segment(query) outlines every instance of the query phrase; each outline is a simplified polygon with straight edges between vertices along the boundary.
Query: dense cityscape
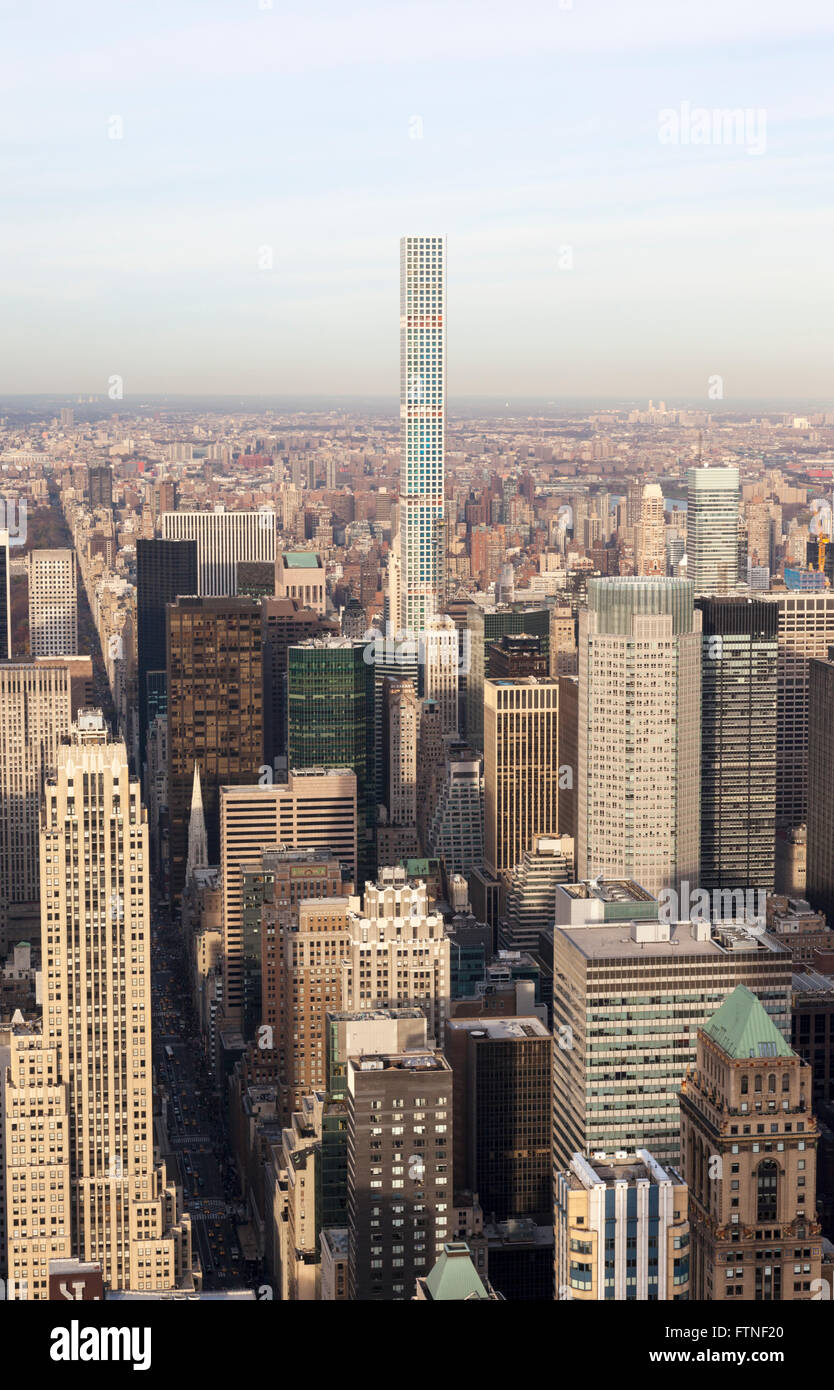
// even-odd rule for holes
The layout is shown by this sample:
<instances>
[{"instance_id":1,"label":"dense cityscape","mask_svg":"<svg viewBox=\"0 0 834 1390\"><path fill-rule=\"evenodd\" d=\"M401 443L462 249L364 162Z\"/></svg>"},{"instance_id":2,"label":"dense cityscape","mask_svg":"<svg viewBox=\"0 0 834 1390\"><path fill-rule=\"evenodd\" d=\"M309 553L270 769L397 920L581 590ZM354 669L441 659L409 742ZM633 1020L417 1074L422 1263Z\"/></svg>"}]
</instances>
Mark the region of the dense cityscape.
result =
<instances>
[{"instance_id":1,"label":"dense cityscape","mask_svg":"<svg viewBox=\"0 0 834 1390\"><path fill-rule=\"evenodd\" d=\"M220 413L201 405L7 404L0 421L4 524L0 537L0 900L2 904L2 1274L10 1300L89 1299L802 1301L829 1297L834 1258L832 702L834 698L834 548L830 544L834 413L719 412L664 403L446 417L446 238L406 235L400 246L401 413L268 408Z\"/></svg>"},{"instance_id":2,"label":"dense cityscape","mask_svg":"<svg viewBox=\"0 0 834 1390\"><path fill-rule=\"evenodd\" d=\"M45 1L36 14L10 0L0 16L4 328L0 341L0 1308L27 1372L69 1364L215 1380L250 1367L254 1333L298 1334L379 1303L414 1326L411 1301L501 1303L544 1369L539 1304L598 1372L708 1364L798 1366L819 1336L812 1305L834 1299L834 445L829 257L834 13L811 3L518 0L516 5L260 0Z\"/></svg>"}]
</instances>

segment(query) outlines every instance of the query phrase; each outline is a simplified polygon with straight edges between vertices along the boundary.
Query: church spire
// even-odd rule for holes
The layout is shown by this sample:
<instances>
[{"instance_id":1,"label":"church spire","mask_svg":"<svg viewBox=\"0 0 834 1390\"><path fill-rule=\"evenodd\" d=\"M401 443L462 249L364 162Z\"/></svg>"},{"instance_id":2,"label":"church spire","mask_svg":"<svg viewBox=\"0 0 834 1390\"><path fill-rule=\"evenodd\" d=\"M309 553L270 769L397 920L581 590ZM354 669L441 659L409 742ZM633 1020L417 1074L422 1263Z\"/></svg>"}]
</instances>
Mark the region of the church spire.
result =
<instances>
[{"instance_id":1,"label":"church spire","mask_svg":"<svg viewBox=\"0 0 834 1390\"><path fill-rule=\"evenodd\" d=\"M199 767L195 760L188 842L188 853L185 880L189 883L195 870L208 865L208 848Z\"/></svg>"}]
</instances>

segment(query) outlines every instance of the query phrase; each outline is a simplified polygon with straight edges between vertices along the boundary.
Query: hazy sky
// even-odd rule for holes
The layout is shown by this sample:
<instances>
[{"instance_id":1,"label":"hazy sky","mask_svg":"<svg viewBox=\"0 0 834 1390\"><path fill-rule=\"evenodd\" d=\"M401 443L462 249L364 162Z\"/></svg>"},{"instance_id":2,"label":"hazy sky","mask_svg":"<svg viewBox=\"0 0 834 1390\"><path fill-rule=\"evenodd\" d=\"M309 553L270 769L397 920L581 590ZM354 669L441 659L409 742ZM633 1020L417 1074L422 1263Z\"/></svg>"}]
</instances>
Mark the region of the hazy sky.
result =
<instances>
[{"instance_id":1,"label":"hazy sky","mask_svg":"<svg viewBox=\"0 0 834 1390\"><path fill-rule=\"evenodd\" d=\"M419 3L219 0L0 0L0 392L106 391L109 376L122 375L125 392L397 393L399 236L405 232L447 232L449 394L707 396L709 377L722 377L725 405L735 397L834 397L834 6L827 0L423 0ZM718 143L724 128L696 108L750 110L743 139Z\"/></svg>"}]
</instances>

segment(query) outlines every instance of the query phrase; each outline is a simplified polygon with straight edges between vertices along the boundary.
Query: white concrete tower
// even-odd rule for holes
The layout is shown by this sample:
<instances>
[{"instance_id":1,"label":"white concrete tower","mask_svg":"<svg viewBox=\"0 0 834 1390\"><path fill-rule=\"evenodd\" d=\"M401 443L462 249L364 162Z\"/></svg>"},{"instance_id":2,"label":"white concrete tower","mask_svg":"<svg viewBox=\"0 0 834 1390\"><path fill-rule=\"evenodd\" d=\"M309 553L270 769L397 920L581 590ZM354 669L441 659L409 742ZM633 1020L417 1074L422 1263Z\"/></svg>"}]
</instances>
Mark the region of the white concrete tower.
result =
<instances>
[{"instance_id":1,"label":"white concrete tower","mask_svg":"<svg viewBox=\"0 0 834 1390\"><path fill-rule=\"evenodd\" d=\"M401 580L401 626L419 634L442 603L445 550L444 517L445 448L445 236L408 236L401 238L400 321L400 409L402 426L400 502Z\"/></svg>"}]
</instances>

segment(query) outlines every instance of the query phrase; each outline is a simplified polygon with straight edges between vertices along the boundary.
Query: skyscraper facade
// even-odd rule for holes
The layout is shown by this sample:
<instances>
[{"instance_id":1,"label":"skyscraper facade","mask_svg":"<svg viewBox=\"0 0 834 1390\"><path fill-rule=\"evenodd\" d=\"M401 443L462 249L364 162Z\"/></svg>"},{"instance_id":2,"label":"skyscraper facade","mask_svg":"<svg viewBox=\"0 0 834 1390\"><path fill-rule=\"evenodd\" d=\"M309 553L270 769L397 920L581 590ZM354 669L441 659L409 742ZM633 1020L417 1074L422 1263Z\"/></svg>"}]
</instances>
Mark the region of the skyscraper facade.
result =
<instances>
[{"instance_id":1,"label":"skyscraper facade","mask_svg":"<svg viewBox=\"0 0 834 1390\"><path fill-rule=\"evenodd\" d=\"M484 684L484 861L493 874L509 873L519 864L538 836L558 834L558 709L559 681L548 676L531 676L510 680L487 680Z\"/></svg>"},{"instance_id":2,"label":"skyscraper facade","mask_svg":"<svg viewBox=\"0 0 834 1390\"><path fill-rule=\"evenodd\" d=\"M739 578L739 552L738 529L739 503L739 473L736 467L698 466L687 471L687 575L698 594L724 594L735 588Z\"/></svg>"},{"instance_id":3,"label":"skyscraper facade","mask_svg":"<svg viewBox=\"0 0 834 1390\"><path fill-rule=\"evenodd\" d=\"M400 241L400 412L402 424L400 502L401 595L401 626L409 632L421 633L442 602L445 560L444 507L446 395L445 260L445 236L405 236Z\"/></svg>"},{"instance_id":4,"label":"skyscraper facade","mask_svg":"<svg viewBox=\"0 0 834 1390\"><path fill-rule=\"evenodd\" d=\"M751 935L742 924L659 920L658 905L636 883L604 881L557 887L553 998L554 1151L557 1167L566 1168L575 1152L586 1155L647 1147L660 1162L677 1163L679 1152L678 1092L683 1070L695 1057L695 1032L739 982L753 989L784 1038L790 1034L792 958L774 934Z\"/></svg>"},{"instance_id":5,"label":"skyscraper facade","mask_svg":"<svg viewBox=\"0 0 834 1390\"><path fill-rule=\"evenodd\" d=\"M831 797L834 786L834 646L828 660L815 659L810 662L809 709L807 846L807 895L813 906L825 912L830 922L834 921L834 802Z\"/></svg>"},{"instance_id":6,"label":"skyscraper facade","mask_svg":"<svg viewBox=\"0 0 834 1390\"><path fill-rule=\"evenodd\" d=\"M57 764L59 747L69 733L71 722L71 679L69 666L58 659L47 661L0 663L0 903L35 903L39 895L39 857L40 809L44 778Z\"/></svg>"},{"instance_id":7,"label":"skyscraper facade","mask_svg":"<svg viewBox=\"0 0 834 1390\"><path fill-rule=\"evenodd\" d=\"M526 1217L548 1226L552 1218L551 1173L551 1133L548 1110L551 1075L552 1036L537 1017L452 1018L447 1022L444 1050L453 1072L456 1126L454 1163L458 1184L477 1194L487 1219L498 1222Z\"/></svg>"},{"instance_id":8,"label":"skyscraper facade","mask_svg":"<svg viewBox=\"0 0 834 1390\"><path fill-rule=\"evenodd\" d=\"M701 614L693 608L693 585L687 580L631 577L589 580L587 608L580 611L578 747L577 867L580 877L632 877L652 894L685 880L697 884L700 834L700 714Z\"/></svg>"},{"instance_id":9,"label":"skyscraper facade","mask_svg":"<svg viewBox=\"0 0 834 1390\"><path fill-rule=\"evenodd\" d=\"M707 889L721 888L773 890L776 799L777 725L777 612L774 604L743 598L698 598L695 605L702 613L701 836L700 886Z\"/></svg>"},{"instance_id":10,"label":"skyscraper facade","mask_svg":"<svg viewBox=\"0 0 834 1390\"><path fill-rule=\"evenodd\" d=\"M544 607L532 609L517 605L513 606L503 605L489 608L473 607L467 612L465 633L461 634L468 661L466 680L466 740L476 752L483 752L484 714L484 681L493 675L493 646L504 634L523 634L541 638L541 652L549 661L550 610Z\"/></svg>"},{"instance_id":11,"label":"skyscraper facade","mask_svg":"<svg viewBox=\"0 0 834 1390\"><path fill-rule=\"evenodd\" d=\"M666 545L664 507L664 501L661 487L657 483L645 485L642 493L639 536L637 551L637 573L641 576L664 576L666 572Z\"/></svg>"},{"instance_id":12,"label":"skyscraper facade","mask_svg":"<svg viewBox=\"0 0 834 1390\"><path fill-rule=\"evenodd\" d=\"M219 786L227 784L256 783L263 763L263 705L261 612L257 603L247 598L179 598L167 608L168 784L170 831L171 892L177 898L184 884L188 845L188 833L195 762L199 764L210 861L217 864L219 851Z\"/></svg>"},{"instance_id":13,"label":"skyscraper facade","mask_svg":"<svg viewBox=\"0 0 834 1390\"><path fill-rule=\"evenodd\" d=\"M681 1169L688 1186L692 1247L692 1298L703 1301L790 1301L818 1299L822 1235L816 1212L816 1162L819 1128L811 1107L811 1068L795 1054L751 990L740 984L697 1032L697 1056L687 1070L681 1089Z\"/></svg>"},{"instance_id":14,"label":"skyscraper facade","mask_svg":"<svg viewBox=\"0 0 834 1390\"><path fill-rule=\"evenodd\" d=\"M359 878L372 877L375 867L374 829L376 820L376 791L375 768L378 747L374 735L374 666L365 660L365 643L343 638L313 638L288 648L288 765L290 770L314 767L349 767L356 773L359 826Z\"/></svg>"},{"instance_id":15,"label":"skyscraper facade","mask_svg":"<svg viewBox=\"0 0 834 1390\"><path fill-rule=\"evenodd\" d=\"M287 648L317 634L323 627L322 619L312 608L302 607L296 599L269 597L261 602L263 649L264 686L264 762L274 771L285 770L287 765Z\"/></svg>"},{"instance_id":16,"label":"skyscraper facade","mask_svg":"<svg viewBox=\"0 0 834 1390\"><path fill-rule=\"evenodd\" d=\"M220 863L222 874L222 947L224 1010L227 1017L239 1025L242 1019L245 993L245 954L243 914L242 866L256 858L265 846L304 849L326 847L341 864L343 880L355 883L357 856L357 816L356 775L350 768L318 768L290 771L286 784L222 786L220 793Z\"/></svg>"},{"instance_id":17,"label":"skyscraper facade","mask_svg":"<svg viewBox=\"0 0 834 1390\"><path fill-rule=\"evenodd\" d=\"M446 614L436 614L427 620L423 637L423 651L424 697L435 700L441 715L442 731L444 735L458 735L459 639L459 635L453 619Z\"/></svg>"},{"instance_id":18,"label":"skyscraper facade","mask_svg":"<svg viewBox=\"0 0 834 1390\"><path fill-rule=\"evenodd\" d=\"M147 735L153 709L153 715L164 715L167 709L166 642L166 605L175 602L178 596L196 596L198 589L197 543L193 540L171 540L138 538L136 544L137 581L136 587L137 643L137 672L139 719L140 770L144 762Z\"/></svg>"},{"instance_id":19,"label":"skyscraper facade","mask_svg":"<svg viewBox=\"0 0 834 1390\"><path fill-rule=\"evenodd\" d=\"M197 544L198 582L197 593L202 596L234 596L237 592L237 566L240 561L276 562L276 516L273 510L265 508L259 511L165 512L162 516L163 537L167 540L195 540Z\"/></svg>"},{"instance_id":20,"label":"skyscraper facade","mask_svg":"<svg viewBox=\"0 0 834 1390\"><path fill-rule=\"evenodd\" d=\"M75 552L69 549L30 550L28 557L30 649L32 657L72 655L78 652L78 609Z\"/></svg>"},{"instance_id":21,"label":"skyscraper facade","mask_svg":"<svg viewBox=\"0 0 834 1390\"><path fill-rule=\"evenodd\" d=\"M46 783L41 838L41 907L45 994L42 1038L48 1072L19 1075L16 1133L24 1133L28 1173L20 1174L10 1216L10 1264L28 1272L32 1297L46 1297L38 1242L58 1232L62 1214L48 1223L45 1205L38 1207L39 1181L49 1180L53 1159L61 1157L62 1133L53 1140L42 1122L45 1085L66 1095L66 1155L70 1185L62 1223L76 1258L101 1263L104 1280L112 1289L171 1290L191 1269L190 1218L179 1215L177 1190L154 1160L153 1085L151 1054L151 969L147 825L138 782L130 777L125 745L110 741L98 711L82 712L70 743L60 748L56 772Z\"/></svg>"},{"instance_id":22,"label":"skyscraper facade","mask_svg":"<svg viewBox=\"0 0 834 1390\"><path fill-rule=\"evenodd\" d=\"M454 1207L452 1073L442 1053L426 1050L391 1055L350 1057L347 1063L348 1122L347 1126L349 1263L348 1286L350 1300L396 1300L412 1298L417 1277L426 1274L442 1251Z\"/></svg>"},{"instance_id":23,"label":"skyscraper facade","mask_svg":"<svg viewBox=\"0 0 834 1390\"><path fill-rule=\"evenodd\" d=\"M785 592L770 596L778 611L777 770L776 809L777 827L788 830L797 829L806 822L808 811L809 679L809 666L812 659L827 659L830 645L834 645L834 593Z\"/></svg>"},{"instance_id":24,"label":"skyscraper facade","mask_svg":"<svg viewBox=\"0 0 834 1390\"><path fill-rule=\"evenodd\" d=\"M672 1301L688 1299L690 1281L688 1196L686 1186L677 1170L661 1166L645 1148L632 1154L573 1156L567 1171L555 1174L555 1230L557 1299L572 1300Z\"/></svg>"}]
</instances>

